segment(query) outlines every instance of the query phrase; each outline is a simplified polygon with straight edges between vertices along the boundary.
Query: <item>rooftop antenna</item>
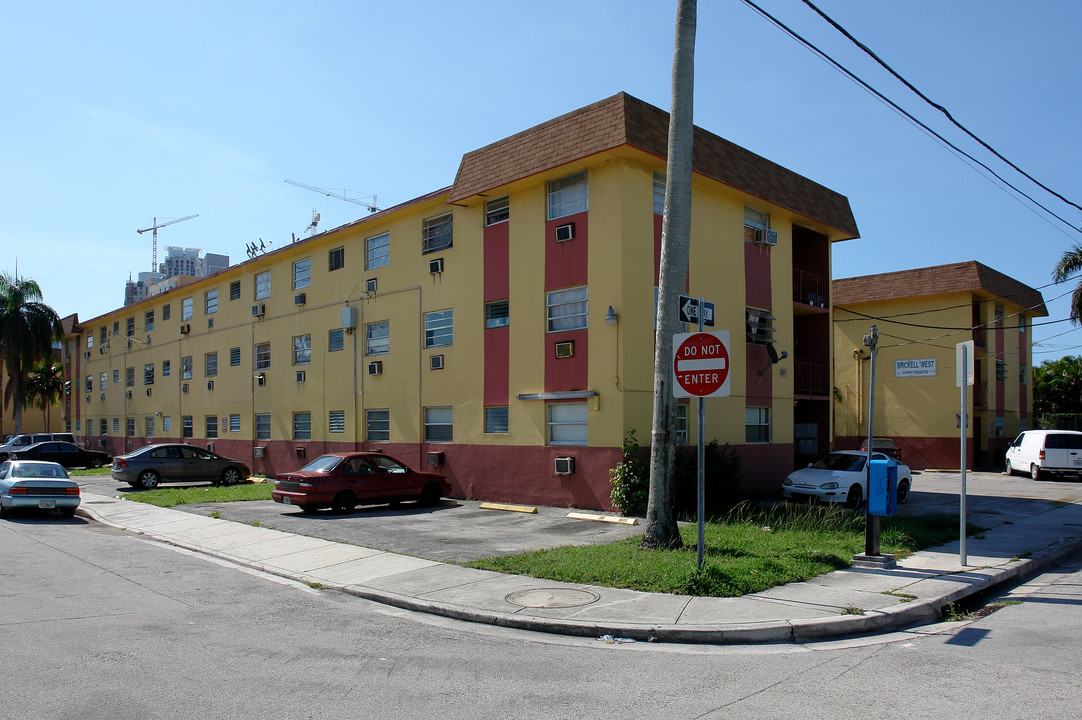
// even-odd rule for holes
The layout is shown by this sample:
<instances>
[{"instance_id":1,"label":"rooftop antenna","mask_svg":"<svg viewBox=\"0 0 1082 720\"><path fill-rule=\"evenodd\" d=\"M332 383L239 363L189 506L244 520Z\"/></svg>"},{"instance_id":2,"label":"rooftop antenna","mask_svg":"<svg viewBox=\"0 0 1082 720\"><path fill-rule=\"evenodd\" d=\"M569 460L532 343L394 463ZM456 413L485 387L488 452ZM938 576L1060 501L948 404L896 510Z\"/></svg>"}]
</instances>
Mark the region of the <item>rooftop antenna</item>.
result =
<instances>
[{"instance_id":1,"label":"rooftop antenna","mask_svg":"<svg viewBox=\"0 0 1082 720\"><path fill-rule=\"evenodd\" d=\"M137 230L137 233L142 234L148 231L153 231L152 271L153 272L158 272L157 253L157 241L158 229L164 227L198 217L198 213L183 218L167 220L163 222L159 223L157 217L153 218L152 226L144 229Z\"/></svg>"}]
</instances>

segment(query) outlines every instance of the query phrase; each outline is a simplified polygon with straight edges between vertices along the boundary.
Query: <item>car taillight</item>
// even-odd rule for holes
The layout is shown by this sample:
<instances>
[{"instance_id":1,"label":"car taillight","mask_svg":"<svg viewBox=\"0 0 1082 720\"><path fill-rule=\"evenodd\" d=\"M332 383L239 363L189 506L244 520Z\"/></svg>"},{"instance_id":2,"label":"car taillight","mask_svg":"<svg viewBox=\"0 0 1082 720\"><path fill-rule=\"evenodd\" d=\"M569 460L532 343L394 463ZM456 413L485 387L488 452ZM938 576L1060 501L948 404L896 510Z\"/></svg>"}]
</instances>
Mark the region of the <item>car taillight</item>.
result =
<instances>
[{"instance_id":1,"label":"car taillight","mask_svg":"<svg viewBox=\"0 0 1082 720\"><path fill-rule=\"evenodd\" d=\"M120 469L128 467L128 463L121 459L115 459L113 464L115 468Z\"/></svg>"},{"instance_id":2,"label":"car taillight","mask_svg":"<svg viewBox=\"0 0 1082 720\"><path fill-rule=\"evenodd\" d=\"M27 488L23 486L17 486L17 485L10 488L9 493L11 495L27 495Z\"/></svg>"},{"instance_id":3,"label":"car taillight","mask_svg":"<svg viewBox=\"0 0 1082 720\"><path fill-rule=\"evenodd\" d=\"M65 495L69 495L80 496L80 488L76 487L72 488L70 487L66 489Z\"/></svg>"},{"instance_id":4,"label":"car taillight","mask_svg":"<svg viewBox=\"0 0 1082 720\"><path fill-rule=\"evenodd\" d=\"M1039 452L1039 460L1043 462L1045 459L1045 451L1046 450L1042 449Z\"/></svg>"},{"instance_id":5,"label":"car taillight","mask_svg":"<svg viewBox=\"0 0 1082 720\"><path fill-rule=\"evenodd\" d=\"M313 483L309 483L301 482L297 485L301 488L314 488L315 486Z\"/></svg>"}]
</instances>

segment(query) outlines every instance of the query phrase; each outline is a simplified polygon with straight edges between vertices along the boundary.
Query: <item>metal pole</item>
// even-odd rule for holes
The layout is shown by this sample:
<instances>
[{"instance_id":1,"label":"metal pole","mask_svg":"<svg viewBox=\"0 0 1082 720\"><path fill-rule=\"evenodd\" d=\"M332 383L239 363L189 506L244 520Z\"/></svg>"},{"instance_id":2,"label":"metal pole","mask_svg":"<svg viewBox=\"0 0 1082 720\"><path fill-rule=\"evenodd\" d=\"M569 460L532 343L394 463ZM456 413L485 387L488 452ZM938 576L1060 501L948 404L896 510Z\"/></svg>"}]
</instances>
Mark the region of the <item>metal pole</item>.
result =
<instances>
[{"instance_id":1,"label":"metal pole","mask_svg":"<svg viewBox=\"0 0 1082 720\"><path fill-rule=\"evenodd\" d=\"M704 476L705 454L704 436L705 432L705 397L698 397L697 472L697 568L701 570L704 561L705 543L705 481ZM699 333L703 331L703 320L704 308L703 299L699 298L697 316Z\"/></svg>"},{"instance_id":2,"label":"metal pole","mask_svg":"<svg viewBox=\"0 0 1082 720\"><path fill-rule=\"evenodd\" d=\"M864 342L870 349L870 365L867 458L865 466L866 487L870 496L870 471L873 452L874 426L874 394L875 370L877 347L877 328L874 324L870 329L870 334L864 338ZM880 525L879 516L870 514L870 502L866 510L866 523L865 556L878 556L880 552Z\"/></svg>"},{"instance_id":3,"label":"metal pole","mask_svg":"<svg viewBox=\"0 0 1082 720\"><path fill-rule=\"evenodd\" d=\"M961 480L960 503L960 565L964 568L967 564L966 531L966 494L967 472L967 428L968 424L967 411L968 365L968 346L962 343L961 348L962 363L961 370L960 395L961 399L960 420L960 470Z\"/></svg>"}]
</instances>

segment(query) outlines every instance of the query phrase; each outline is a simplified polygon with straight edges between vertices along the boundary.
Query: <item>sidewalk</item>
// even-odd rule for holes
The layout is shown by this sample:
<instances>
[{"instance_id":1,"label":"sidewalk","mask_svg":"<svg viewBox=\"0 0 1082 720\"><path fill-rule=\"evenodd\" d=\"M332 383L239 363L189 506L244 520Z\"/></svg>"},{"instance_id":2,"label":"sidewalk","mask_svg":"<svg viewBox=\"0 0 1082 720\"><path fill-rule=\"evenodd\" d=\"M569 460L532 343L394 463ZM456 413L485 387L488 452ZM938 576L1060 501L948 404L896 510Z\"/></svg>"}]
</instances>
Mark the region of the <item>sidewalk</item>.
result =
<instances>
[{"instance_id":1,"label":"sidewalk","mask_svg":"<svg viewBox=\"0 0 1082 720\"><path fill-rule=\"evenodd\" d=\"M968 567L960 568L957 542L918 553L900 562L895 569L847 569L738 598L706 598L658 594L561 582L473 569L248 525L84 492L79 513L100 522L275 575L338 589L354 596L413 611L506 627L585 637L611 636L636 640L689 643L739 643L796 642L884 632L937 620L942 607L997 585L1026 578L1082 548L1082 505L1065 503L967 539Z\"/></svg>"}]
</instances>

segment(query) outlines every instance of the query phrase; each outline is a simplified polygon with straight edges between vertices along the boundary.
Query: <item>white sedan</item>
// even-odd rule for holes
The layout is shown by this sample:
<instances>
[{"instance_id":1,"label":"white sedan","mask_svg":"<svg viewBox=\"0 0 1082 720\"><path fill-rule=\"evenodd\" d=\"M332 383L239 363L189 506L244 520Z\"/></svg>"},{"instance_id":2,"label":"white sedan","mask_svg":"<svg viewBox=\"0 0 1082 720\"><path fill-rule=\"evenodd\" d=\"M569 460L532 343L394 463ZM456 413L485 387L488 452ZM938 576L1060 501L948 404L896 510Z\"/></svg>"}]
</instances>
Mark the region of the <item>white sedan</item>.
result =
<instances>
[{"instance_id":1,"label":"white sedan","mask_svg":"<svg viewBox=\"0 0 1082 720\"><path fill-rule=\"evenodd\" d=\"M782 494L785 499L817 499L823 502L840 502L851 508L859 508L867 496L867 477L865 471L867 452L851 451L834 451L815 463L790 473L783 483ZM906 502L912 483L909 466L899 463L897 469L898 490L897 499L899 504ZM891 460L886 454L875 452L872 459Z\"/></svg>"}]
</instances>

